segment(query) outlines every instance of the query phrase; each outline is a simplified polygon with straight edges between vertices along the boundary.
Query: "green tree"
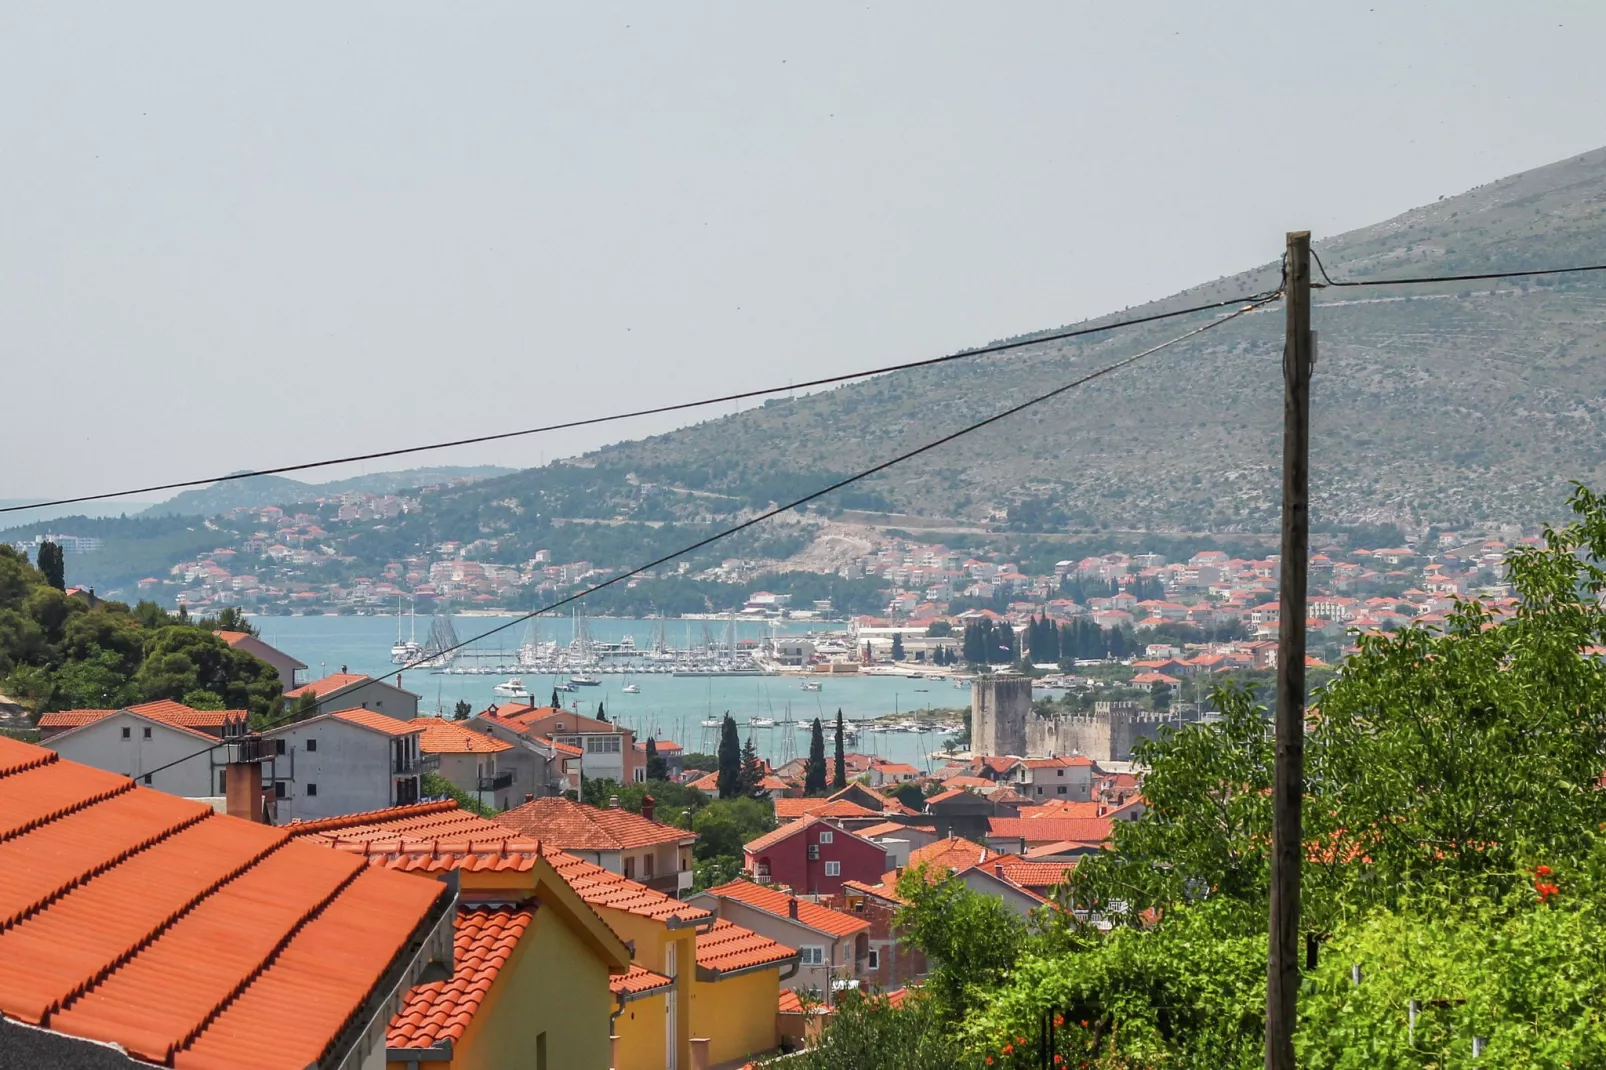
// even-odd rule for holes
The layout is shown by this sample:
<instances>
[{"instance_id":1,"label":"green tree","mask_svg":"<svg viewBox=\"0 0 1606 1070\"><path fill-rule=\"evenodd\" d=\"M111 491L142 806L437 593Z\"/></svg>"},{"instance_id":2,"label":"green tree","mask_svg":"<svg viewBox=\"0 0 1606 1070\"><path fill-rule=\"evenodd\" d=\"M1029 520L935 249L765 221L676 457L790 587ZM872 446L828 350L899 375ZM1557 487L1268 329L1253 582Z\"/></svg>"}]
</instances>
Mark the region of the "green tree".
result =
<instances>
[{"instance_id":1,"label":"green tree","mask_svg":"<svg viewBox=\"0 0 1606 1070\"><path fill-rule=\"evenodd\" d=\"M310 691L306 691L296 697L287 713L283 717L284 723L297 723L320 714L320 704L317 696Z\"/></svg>"},{"instance_id":2,"label":"green tree","mask_svg":"<svg viewBox=\"0 0 1606 1070\"><path fill-rule=\"evenodd\" d=\"M250 623L249 619L241 609L232 606L223 608L211 623L209 630L239 632L255 636L259 634L258 630Z\"/></svg>"},{"instance_id":3,"label":"green tree","mask_svg":"<svg viewBox=\"0 0 1606 1070\"><path fill-rule=\"evenodd\" d=\"M720 799L730 799L743 795L741 746L735 721L728 711L723 717L718 753L719 766L718 777L718 794Z\"/></svg>"},{"instance_id":4,"label":"green tree","mask_svg":"<svg viewBox=\"0 0 1606 1070\"><path fill-rule=\"evenodd\" d=\"M811 726L810 745L805 778L805 794L811 796L823 795L827 789L827 766L823 727L820 718L815 718Z\"/></svg>"},{"instance_id":5,"label":"green tree","mask_svg":"<svg viewBox=\"0 0 1606 1070\"><path fill-rule=\"evenodd\" d=\"M498 812L496 808L481 802L477 795L466 792L460 789L445 777L435 772L426 772L421 779L420 792L426 798L451 798L460 808L483 817L494 817Z\"/></svg>"},{"instance_id":6,"label":"green tree","mask_svg":"<svg viewBox=\"0 0 1606 1070\"><path fill-rule=\"evenodd\" d=\"M1001 897L974 893L962 882L919 865L905 869L897 883L897 893L907 905L898 911L895 922L910 944L923 952L932 963L927 985L940 1010L950 1019L958 1019L985 999L988 991L998 986L1016 964L1028 936L1025 924Z\"/></svg>"},{"instance_id":7,"label":"green tree","mask_svg":"<svg viewBox=\"0 0 1606 1070\"><path fill-rule=\"evenodd\" d=\"M906 655L901 633L895 633L892 640L891 655L892 660L896 662L905 660Z\"/></svg>"},{"instance_id":8,"label":"green tree","mask_svg":"<svg viewBox=\"0 0 1606 1070\"><path fill-rule=\"evenodd\" d=\"M757 755L754 740L751 733L742 745L741 760L740 795L756 798L767 798L767 794L761 784L766 774L764 763Z\"/></svg>"},{"instance_id":9,"label":"green tree","mask_svg":"<svg viewBox=\"0 0 1606 1070\"><path fill-rule=\"evenodd\" d=\"M1151 708L1157 712L1166 712L1171 705L1172 693L1172 687L1163 680L1156 680L1151 684L1149 693Z\"/></svg>"},{"instance_id":10,"label":"green tree","mask_svg":"<svg viewBox=\"0 0 1606 1070\"><path fill-rule=\"evenodd\" d=\"M554 709L563 709L558 690L554 686L550 700L550 707Z\"/></svg>"},{"instance_id":11,"label":"green tree","mask_svg":"<svg viewBox=\"0 0 1606 1070\"><path fill-rule=\"evenodd\" d=\"M668 779L668 769L666 761L659 754L655 737L649 736L645 745L646 762L645 767L645 776L648 781L664 781Z\"/></svg>"},{"instance_id":12,"label":"green tree","mask_svg":"<svg viewBox=\"0 0 1606 1070\"><path fill-rule=\"evenodd\" d=\"M924 810L925 796L918 784L911 782L903 782L893 788L890 795L911 809L919 812Z\"/></svg>"},{"instance_id":13,"label":"green tree","mask_svg":"<svg viewBox=\"0 0 1606 1070\"><path fill-rule=\"evenodd\" d=\"M40 543L37 553L37 567L47 584L59 591L65 591L65 568L63 551L59 545L50 541Z\"/></svg>"},{"instance_id":14,"label":"green tree","mask_svg":"<svg viewBox=\"0 0 1606 1070\"><path fill-rule=\"evenodd\" d=\"M934 638L939 637L950 637L953 633L953 627L950 621L944 620L936 620L929 625L926 632L926 636Z\"/></svg>"},{"instance_id":15,"label":"green tree","mask_svg":"<svg viewBox=\"0 0 1606 1070\"><path fill-rule=\"evenodd\" d=\"M472 707L467 700L460 699L455 703L453 719L457 721L461 721L469 719L473 714Z\"/></svg>"},{"instance_id":16,"label":"green tree","mask_svg":"<svg viewBox=\"0 0 1606 1070\"><path fill-rule=\"evenodd\" d=\"M228 708L247 709L258 722L272 719L282 706L280 681L276 670L248 654L233 649L207 630L183 625L169 625L149 635L145 641L143 662L133 681L145 698L182 700L186 693L202 689L218 695Z\"/></svg>"},{"instance_id":17,"label":"green tree","mask_svg":"<svg viewBox=\"0 0 1606 1070\"><path fill-rule=\"evenodd\" d=\"M604 708L603 702L599 701L597 706L596 715L596 720L606 723L608 722L608 718Z\"/></svg>"},{"instance_id":18,"label":"green tree","mask_svg":"<svg viewBox=\"0 0 1606 1070\"><path fill-rule=\"evenodd\" d=\"M832 782L832 790L840 791L847 786L845 759L845 728L842 710L839 708L836 717L834 767Z\"/></svg>"}]
</instances>

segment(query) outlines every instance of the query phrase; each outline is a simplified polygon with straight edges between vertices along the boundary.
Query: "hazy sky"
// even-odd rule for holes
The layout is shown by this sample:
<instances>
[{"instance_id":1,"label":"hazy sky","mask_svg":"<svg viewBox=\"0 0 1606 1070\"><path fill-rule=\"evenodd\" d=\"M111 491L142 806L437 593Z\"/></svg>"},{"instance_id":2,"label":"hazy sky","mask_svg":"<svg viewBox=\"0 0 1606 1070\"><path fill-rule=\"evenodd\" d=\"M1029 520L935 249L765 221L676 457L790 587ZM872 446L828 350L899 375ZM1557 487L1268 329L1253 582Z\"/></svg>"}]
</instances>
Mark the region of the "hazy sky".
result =
<instances>
[{"instance_id":1,"label":"hazy sky","mask_svg":"<svg viewBox=\"0 0 1606 1070\"><path fill-rule=\"evenodd\" d=\"M1504 175L1606 144L1606 81L1599 70L1606 4L1449 0L1439 3L582 4L27 4L11 0L0 20L0 498L67 495L533 425L911 359L1107 312L1275 258L1288 228L1337 233ZM433 454L407 462L527 465L688 421L662 420Z\"/></svg>"}]
</instances>

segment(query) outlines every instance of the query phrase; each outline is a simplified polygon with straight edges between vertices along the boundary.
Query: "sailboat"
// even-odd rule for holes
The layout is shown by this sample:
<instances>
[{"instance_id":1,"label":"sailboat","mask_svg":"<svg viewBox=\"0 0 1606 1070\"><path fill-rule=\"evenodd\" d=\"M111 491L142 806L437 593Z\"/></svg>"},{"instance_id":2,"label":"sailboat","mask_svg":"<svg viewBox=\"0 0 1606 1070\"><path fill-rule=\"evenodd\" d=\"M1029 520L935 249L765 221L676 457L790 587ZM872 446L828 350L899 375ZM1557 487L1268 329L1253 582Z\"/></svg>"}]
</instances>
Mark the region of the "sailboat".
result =
<instances>
[{"instance_id":1,"label":"sailboat","mask_svg":"<svg viewBox=\"0 0 1606 1070\"><path fill-rule=\"evenodd\" d=\"M396 641L391 650L391 663L396 664L409 664L419 659L423 653L423 646L416 641L416 617L413 607L409 611L409 619L411 626L411 637L404 641L402 637L401 622L401 599L398 595L396 618L397 624Z\"/></svg>"}]
</instances>

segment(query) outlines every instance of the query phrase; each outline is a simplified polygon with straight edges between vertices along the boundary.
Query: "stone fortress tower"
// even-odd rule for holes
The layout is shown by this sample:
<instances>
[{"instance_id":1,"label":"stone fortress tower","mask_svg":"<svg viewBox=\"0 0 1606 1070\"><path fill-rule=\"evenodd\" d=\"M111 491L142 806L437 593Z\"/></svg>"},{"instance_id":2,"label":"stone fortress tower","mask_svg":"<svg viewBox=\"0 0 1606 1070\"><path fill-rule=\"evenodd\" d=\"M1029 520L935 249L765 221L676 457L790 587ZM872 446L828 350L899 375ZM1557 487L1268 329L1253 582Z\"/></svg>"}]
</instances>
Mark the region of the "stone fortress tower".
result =
<instances>
[{"instance_id":1,"label":"stone fortress tower","mask_svg":"<svg viewBox=\"0 0 1606 1070\"><path fill-rule=\"evenodd\" d=\"M1027 753L1027 724L1031 714L1031 680L1026 676L1014 674L978 676L972 683L972 753L978 755L1012 756L1024 757Z\"/></svg>"},{"instance_id":2,"label":"stone fortress tower","mask_svg":"<svg viewBox=\"0 0 1606 1070\"><path fill-rule=\"evenodd\" d=\"M1036 716L1031 709L1032 696L1031 679L1017 674L998 674L978 677L972 682L972 755L1035 757L1080 754L1096 761L1113 762L1130 761L1132 746L1140 739L1155 737L1162 726L1181 727L1181 721L1169 713L1154 713L1134 701L1098 701L1091 713L1063 714L1050 718Z\"/></svg>"}]
</instances>

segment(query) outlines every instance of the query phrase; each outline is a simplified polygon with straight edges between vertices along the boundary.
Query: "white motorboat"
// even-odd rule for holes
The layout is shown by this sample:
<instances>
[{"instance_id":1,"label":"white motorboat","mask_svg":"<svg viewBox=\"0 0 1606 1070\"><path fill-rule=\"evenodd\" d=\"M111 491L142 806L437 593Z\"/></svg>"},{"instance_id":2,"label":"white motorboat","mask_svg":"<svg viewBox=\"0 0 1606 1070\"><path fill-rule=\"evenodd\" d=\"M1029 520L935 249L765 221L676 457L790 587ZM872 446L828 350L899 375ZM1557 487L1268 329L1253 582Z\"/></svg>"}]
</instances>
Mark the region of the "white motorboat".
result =
<instances>
[{"instance_id":1,"label":"white motorboat","mask_svg":"<svg viewBox=\"0 0 1606 1070\"><path fill-rule=\"evenodd\" d=\"M627 694L640 694L640 686L633 683L627 683L621 688L621 692Z\"/></svg>"},{"instance_id":2,"label":"white motorboat","mask_svg":"<svg viewBox=\"0 0 1606 1070\"><path fill-rule=\"evenodd\" d=\"M802 691L819 692L823 690L823 684L819 682L806 681L801 684Z\"/></svg>"},{"instance_id":3,"label":"white motorboat","mask_svg":"<svg viewBox=\"0 0 1606 1070\"><path fill-rule=\"evenodd\" d=\"M757 717L749 718L748 725L752 728L773 728L776 723L775 718Z\"/></svg>"},{"instance_id":4,"label":"white motorboat","mask_svg":"<svg viewBox=\"0 0 1606 1070\"><path fill-rule=\"evenodd\" d=\"M530 693L526 688L521 678L515 676L493 687L493 693L499 696L520 699L530 698Z\"/></svg>"},{"instance_id":5,"label":"white motorboat","mask_svg":"<svg viewBox=\"0 0 1606 1070\"><path fill-rule=\"evenodd\" d=\"M596 677L592 675L584 673L570 675L569 683L578 686L600 686L601 681Z\"/></svg>"}]
</instances>

